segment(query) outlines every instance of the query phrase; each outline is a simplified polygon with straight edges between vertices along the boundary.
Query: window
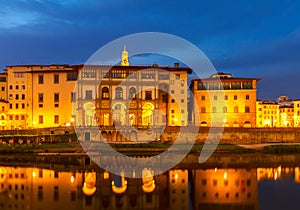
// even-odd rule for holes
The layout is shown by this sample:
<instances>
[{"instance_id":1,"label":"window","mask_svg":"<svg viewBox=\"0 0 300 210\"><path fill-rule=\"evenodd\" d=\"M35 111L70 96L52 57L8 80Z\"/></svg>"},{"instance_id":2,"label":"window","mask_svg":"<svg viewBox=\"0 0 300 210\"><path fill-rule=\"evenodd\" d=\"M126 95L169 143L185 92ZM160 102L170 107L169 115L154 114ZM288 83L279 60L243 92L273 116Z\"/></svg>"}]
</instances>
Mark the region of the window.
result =
<instances>
[{"instance_id":1,"label":"window","mask_svg":"<svg viewBox=\"0 0 300 210\"><path fill-rule=\"evenodd\" d=\"M185 81L183 80L181 80L181 87L184 87L185 83Z\"/></svg>"},{"instance_id":2,"label":"window","mask_svg":"<svg viewBox=\"0 0 300 210\"><path fill-rule=\"evenodd\" d=\"M212 82L214 83L209 83L209 89L212 90L218 90L219 88L219 83L218 83Z\"/></svg>"},{"instance_id":3,"label":"window","mask_svg":"<svg viewBox=\"0 0 300 210\"><path fill-rule=\"evenodd\" d=\"M71 102L75 102L76 100L76 92L71 92Z\"/></svg>"},{"instance_id":4,"label":"window","mask_svg":"<svg viewBox=\"0 0 300 210\"><path fill-rule=\"evenodd\" d=\"M54 107L57 107L55 108L59 107L59 104L55 103L57 104L54 104Z\"/></svg>"},{"instance_id":5,"label":"window","mask_svg":"<svg viewBox=\"0 0 300 210\"><path fill-rule=\"evenodd\" d=\"M201 107L201 113L206 113L206 108L205 107Z\"/></svg>"},{"instance_id":6,"label":"window","mask_svg":"<svg viewBox=\"0 0 300 210\"><path fill-rule=\"evenodd\" d=\"M54 93L54 102L59 102L59 93Z\"/></svg>"},{"instance_id":7,"label":"window","mask_svg":"<svg viewBox=\"0 0 300 210\"><path fill-rule=\"evenodd\" d=\"M44 76L43 75L39 75L38 78L38 84L44 84Z\"/></svg>"},{"instance_id":8,"label":"window","mask_svg":"<svg viewBox=\"0 0 300 210\"><path fill-rule=\"evenodd\" d=\"M5 91L5 87L1 87L1 91Z\"/></svg>"},{"instance_id":9,"label":"window","mask_svg":"<svg viewBox=\"0 0 300 210\"><path fill-rule=\"evenodd\" d=\"M16 100L20 99L19 98L19 94L16 94L15 97Z\"/></svg>"},{"instance_id":10,"label":"window","mask_svg":"<svg viewBox=\"0 0 300 210\"><path fill-rule=\"evenodd\" d=\"M9 107L11 110L12 108L12 104L10 102Z\"/></svg>"},{"instance_id":11,"label":"window","mask_svg":"<svg viewBox=\"0 0 300 210\"><path fill-rule=\"evenodd\" d=\"M252 89L252 82L243 82L243 89Z\"/></svg>"},{"instance_id":12,"label":"window","mask_svg":"<svg viewBox=\"0 0 300 210\"><path fill-rule=\"evenodd\" d=\"M11 93L9 96L10 101L11 100L13 99L13 95Z\"/></svg>"},{"instance_id":13,"label":"window","mask_svg":"<svg viewBox=\"0 0 300 210\"><path fill-rule=\"evenodd\" d=\"M175 112L175 110L171 110L171 113L174 114Z\"/></svg>"},{"instance_id":14,"label":"window","mask_svg":"<svg viewBox=\"0 0 300 210\"><path fill-rule=\"evenodd\" d=\"M238 113L238 106L235 106L234 109L234 113Z\"/></svg>"},{"instance_id":15,"label":"window","mask_svg":"<svg viewBox=\"0 0 300 210\"><path fill-rule=\"evenodd\" d=\"M237 95L234 95L234 100L237 100Z\"/></svg>"},{"instance_id":16,"label":"window","mask_svg":"<svg viewBox=\"0 0 300 210\"><path fill-rule=\"evenodd\" d=\"M200 83L199 81L198 86L198 90L206 90L206 85L204 83Z\"/></svg>"},{"instance_id":17,"label":"window","mask_svg":"<svg viewBox=\"0 0 300 210\"><path fill-rule=\"evenodd\" d=\"M77 73L68 73L67 76L67 81L76 81L78 76Z\"/></svg>"},{"instance_id":18,"label":"window","mask_svg":"<svg viewBox=\"0 0 300 210\"><path fill-rule=\"evenodd\" d=\"M180 78L180 74L176 74L176 80L179 80Z\"/></svg>"},{"instance_id":19,"label":"window","mask_svg":"<svg viewBox=\"0 0 300 210\"><path fill-rule=\"evenodd\" d=\"M60 116L56 115L54 117L54 124L59 124L59 117Z\"/></svg>"},{"instance_id":20,"label":"window","mask_svg":"<svg viewBox=\"0 0 300 210\"><path fill-rule=\"evenodd\" d=\"M96 76L96 71L94 70L88 70L86 69L82 71L82 78L95 78Z\"/></svg>"},{"instance_id":21,"label":"window","mask_svg":"<svg viewBox=\"0 0 300 210\"><path fill-rule=\"evenodd\" d=\"M39 108L43 108L43 104L39 104Z\"/></svg>"},{"instance_id":22,"label":"window","mask_svg":"<svg viewBox=\"0 0 300 210\"><path fill-rule=\"evenodd\" d=\"M219 97L215 95L214 98L214 100L217 100L218 98Z\"/></svg>"},{"instance_id":23,"label":"window","mask_svg":"<svg viewBox=\"0 0 300 210\"><path fill-rule=\"evenodd\" d=\"M20 108L19 107L18 102L15 106L16 109Z\"/></svg>"},{"instance_id":24,"label":"window","mask_svg":"<svg viewBox=\"0 0 300 210\"><path fill-rule=\"evenodd\" d=\"M2 107L2 111L5 111L5 107L3 105Z\"/></svg>"},{"instance_id":25,"label":"window","mask_svg":"<svg viewBox=\"0 0 300 210\"><path fill-rule=\"evenodd\" d=\"M22 100L26 99L25 98L25 94L22 94L21 97Z\"/></svg>"},{"instance_id":26,"label":"window","mask_svg":"<svg viewBox=\"0 0 300 210\"><path fill-rule=\"evenodd\" d=\"M230 88L230 82L224 82L222 85L224 90L229 90Z\"/></svg>"},{"instance_id":27,"label":"window","mask_svg":"<svg viewBox=\"0 0 300 210\"><path fill-rule=\"evenodd\" d=\"M38 102L40 102L40 103L44 101L44 96L43 98L44 94L43 93L39 93L38 96Z\"/></svg>"},{"instance_id":28,"label":"window","mask_svg":"<svg viewBox=\"0 0 300 210\"><path fill-rule=\"evenodd\" d=\"M181 103L184 103L184 99L181 99Z\"/></svg>"},{"instance_id":29,"label":"window","mask_svg":"<svg viewBox=\"0 0 300 210\"><path fill-rule=\"evenodd\" d=\"M231 85L231 89L241 89L241 82L232 82Z\"/></svg>"},{"instance_id":30,"label":"window","mask_svg":"<svg viewBox=\"0 0 300 210\"><path fill-rule=\"evenodd\" d=\"M249 113L250 111L250 107L249 106L245 106L245 113Z\"/></svg>"},{"instance_id":31,"label":"window","mask_svg":"<svg viewBox=\"0 0 300 210\"><path fill-rule=\"evenodd\" d=\"M132 86L129 90L129 99L135 99L136 97L136 89L133 87Z\"/></svg>"},{"instance_id":32,"label":"window","mask_svg":"<svg viewBox=\"0 0 300 210\"><path fill-rule=\"evenodd\" d=\"M223 112L226 113L227 113L227 107L225 105L223 108Z\"/></svg>"},{"instance_id":33,"label":"window","mask_svg":"<svg viewBox=\"0 0 300 210\"><path fill-rule=\"evenodd\" d=\"M175 99L171 99L171 103L175 103Z\"/></svg>"},{"instance_id":34,"label":"window","mask_svg":"<svg viewBox=\"0 0 300 210\"><path fill-rule=\"evenodd\" d=\"M184 90L181 90L181 94L184 94Z\"/></svg>"},{"instance_id":35,"label":"window","mask_svg":"<svg viewBox=\"0 0 300 210\"><path fill-rule=\"evenodd\" d=\"M102 99L109 99L109 89L107 87L103 87L102 90Z\"/></svg>"},{"instance_id":36,"label":"window","mask_svg":"<svg viewBox=\"0 0 300 210\"><path fill-rule=\"evenodd\" d=\"M22 85L22 89L24 90L25 89L25 85Z\"/></svg>"},{"instance_id":37,"label":"window","mask_svg":"<svg viewBox=\"0 0 300 210\"><path fill-rule=\"evenodd\" d=\"M250 98L250 96L248 95L246 95L246 100L249 100Z\"/></svg>"},{"instance_id":38,"label":"window","mask_svg":"<svg viewBox=\"0 0 300 210\"><path fill-rule=\"evenodd\" d=\"M217 111L216 107L212 107L212 112L214 113L218 112Z\"/></svg>"},{"instance_id":39,"label":"window","mask_svg":"<svg viewBox=\"0 0 300 210\"><path fill-rule=\"evenodd\" d=\"M224 100L228 100L228 95L225 95L224 98Z\"/></svg>"},{"instance_id":40,"label":"window","mask_svg":"<svg viewBox=\"0 0 300 210\"><path fill-rule=\"evenodd\" d=\"M9 86L10 88L11 91L13 88L13 86L12 85Z\"/></svg>"},{"instance_id":41,"label":"window","mask_svg":"<svg viewBox=\"0 0 300 210\"><path fill-rule=\"evenodd\" d=\"M16 90L20 89L19 88L18 84L17 86L16 84Z\"/></svg>"},{"instance_id":42,"label":"window","mask_svg":"<svg viewBox=\"0 0 300 210\"><path fill-rule=\"evenodd\" d=\"M54 84L59 84L59 76L60 75L56 74L54 76Z\"/></svg>"},{"instance_id":43,"label":"window","mask_svg":"<svg viewBox=\"0 0 300 210\"><path fill-rule=\"evenodd\" d=\"M152 91L145 91L145 100L152 100Z\"/></svg>"},{"instance_id":44,"label":"window","mask_svg":"<svg viewBox=\"0 0 300 210\"><path fill-rule=\"evenodd\" d=\"M171 90L171 94L175 94L175 90Z\"/></svg>"},{"instance_id":45,"label":"window","mask_svg":"<svg viewBox=\"0 0 300 210\"><path fill-rule=\"evenodd\" d=\"M93 98L92 95L92 90L86 90L86 95L85 99L92 99Z\"/></svg>"},{"instance_id":46,"label":"window","mask_svg":"<svg viewBox=\"0 0 300 210\"><path fill-rule=\"evenodd\" d=\"M43 116L41 114L39 117L39 124L43 124Z\"/></svg>"},{"instance_id":47,"label":"window","mask_svg":"<svg viewBox=\"0 0 300 210\"><path fill-rule=\"evenodd\" d=\"M201 100L205 100L205 96L201 96Z\"/></svg>"},{"instance_id":48,"label":"window","mask_svg":"<svg viewBox=\"0 0 300 210\"><path fill-rule=\"evenodd\" d=\"M115 91L115 98L118 99L123 99L123 89L121 87L117 87Z\"/></svg>"},{"instance_id":49,"label":"window","mask_svg":"<svg viewBox=\"0 0 300 210\"><path fill-rule=\"evenodd\" d=\"M14 78L24 78L25 77L25 73L17 72L15 73L14 74Z\"/></svg>"},{"instance_id":50,"label":"window","mask_svg":"<svg viewBox=\"0 0 300 210\"><path fill-rule=\"evenodd\" d=\"M25 109L25 105L26 104L22 103L22 109Z\"/></svg>"},{"instance_id":51,"label":"window","mask_svg":"<svg viewBox=\"0 0 300 210\"><path fill-rule=\"evenodd\" d=\"M17 114L15 117L15 120L19 120L19 116Z\"/></svg>"}]
</instances>

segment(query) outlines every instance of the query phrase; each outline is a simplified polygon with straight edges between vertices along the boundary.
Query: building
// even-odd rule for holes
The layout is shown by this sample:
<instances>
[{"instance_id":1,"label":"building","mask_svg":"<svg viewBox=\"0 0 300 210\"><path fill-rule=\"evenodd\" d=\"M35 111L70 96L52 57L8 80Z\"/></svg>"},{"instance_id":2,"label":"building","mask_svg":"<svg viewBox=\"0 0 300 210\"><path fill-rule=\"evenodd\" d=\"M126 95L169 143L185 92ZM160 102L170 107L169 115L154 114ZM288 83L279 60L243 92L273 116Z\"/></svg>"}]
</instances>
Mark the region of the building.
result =
<instances>
[{"instance_id":1,"label":"building","mask_svg":"<svg viewBox=\"0 0 300 210\"><path fill-rule=\"evenodd\" d=\"M76 126L130 126L143 127L168 125L169 126L182 126L187 125L188 118L187 105L187 75L192 73L192 69L180 67L177 63L172 67L160 67L156 64L149 66L129 66L127 48L123 48L121 65L117 66L91 65L87 65L83 66L79 73L76 89L76 105L73 114L75 118Z\"/></svg>"},{"instance_id":2,"label":"building","mask_svg":"<svg viewBox=\"0 0 300 210\"><path fill-rule=\"evenodd\" d=\"M257 78L234 78L231 74L217 73L208 78L198 79L192 79L190 87L193 99L190 99L192 113L191 114L191 119L195 125L206 126L215 126L238 127L256 127L256 83L261 80Z\"/></svg>"},{"instance_id":3,"label":"building","mask_svg":"<svg viewBox=\"0 0 300 210\"><path fill-rule=\"evenodd\" d=\"M300 100L298 99L293 101L294 109L294 127L300 127Z\"/></svg>"},{"instance_id":4,"label":"building","mask_svg":"<svg viewBox=\"0 0 300 210\"><path fill-rule=\"evenodd\" d=\"M266 101L258 100L256 103L256 123L257 127L280 127L279 108L279 104L275 102L269 101L270 100Z\"/></svg>"},{"instance_id":5,"label":"building","mask_svg":"<svg viewBox=\"0 0 300 210\"><path fill-rule=\"evenodd\" d=\"M72 123L72 94L77 78L78 70L78 66L62 65L23 65L19 66L8 66L4 71L4 75L6 75L6 85L1 85L1 95L8 104L7 118L4 129L17 129L38 128L63 126ZM6 86L6 94L2 93L5 88Z\"/></svg>"}]
</instances>

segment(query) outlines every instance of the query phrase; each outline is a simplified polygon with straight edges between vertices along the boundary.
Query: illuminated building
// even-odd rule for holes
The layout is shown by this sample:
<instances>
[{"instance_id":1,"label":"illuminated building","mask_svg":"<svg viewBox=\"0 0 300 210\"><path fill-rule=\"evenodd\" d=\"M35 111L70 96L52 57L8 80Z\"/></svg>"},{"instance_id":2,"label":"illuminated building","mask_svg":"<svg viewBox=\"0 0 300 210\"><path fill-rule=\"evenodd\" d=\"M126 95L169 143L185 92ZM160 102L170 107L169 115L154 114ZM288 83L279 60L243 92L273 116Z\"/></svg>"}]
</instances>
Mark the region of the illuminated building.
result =
<instances>
[{"instance_id":1,"label":"illuminated building","mask_svg":"<svg viewBox=\"0 0 300 210\"><path fill-rule=\"evenodd\" d=\"M283 127L294 127L294 109L293 105L289 106L283 105L285 106L280 106L279 108L279 112L280 126Z\"/></svg>"},{"instance_id":2,"label":"illuminated building","mask_svg":"<svg viewBox=\"0 0 300 210\"><path fill-rule=\"evenodd\" d=\"M294 107L294 127L300 127L300 100L295 100L293 101Z\"/></svg>"},{"instance_id":3,"label":"illuminated building","mask_svg":"<svg viewBox=\"0 0 300 210\"><path fill-rule=\"evenodd\" d=\"M205 126L211 126L213 122L215 126L238 127L256 127L256 83L261 79L253 78L234 78L231 74L217 73L208 78L198 79L193 79L191 83L191 88L194 99L190 100L193 113L191 115L192 120L196 125Z\"/></svg>"},{"instance_id":4,"label":"illuminated building","mask_svg":"<svg viewBox=\"0 0 300 210\"><path fill-rule=\"evenodd\" d=\"M279 111L279 104L274 102L268 101L262 101L258 100L256 103L256 121L257 127L278 127L280 126Z\"/></svg>"},{"instance_id":5,"label":"illuminated building","mask_svg":"<svg viewBox=\"0 0 300 210\"><path fill-rule=\"evenodd\" d=\"M121 65L117 66L91 65L86 65L82 67L78 76L78 82L76 88L76 96L77 100L74 109L76 126L128 126L130 125L138 127L145 126L159 126L163 125L176 126L187 125L187 75L193 71L189 68L181 68L177 63L172 67L160 67L156 64L152 66L129 66L127 49L123 48Z\"/></svg>"},{"instance_id":6,"label":"illuminated building","mask_svg":"<svg viewBox=\"0 0 300 210\"><path fill-rule=\"evenodd\" d=\"M74 89L78 71L77 66L61 65L23 65L19 66L7 66L3 73L7 75L6 82L6 95L4 99L9 102L7 116L7 120L5 129L15 129L38 128L63 126L72 122L72 92Z\"/></svg>"},{"instance_id":7,"label":"illuminated building","mask_svg":"<svg viewBox=\"0 0 300 210\"><path fill-rule=\"evenodd\" d=\"M207 209L250 209L254 210L258 209L258 184L256 176L256 169L252 169L248 170L244 169L216 169L196 170L195 175L195 197L194 201L196 210Z\"/></svg>"}]
</instances>

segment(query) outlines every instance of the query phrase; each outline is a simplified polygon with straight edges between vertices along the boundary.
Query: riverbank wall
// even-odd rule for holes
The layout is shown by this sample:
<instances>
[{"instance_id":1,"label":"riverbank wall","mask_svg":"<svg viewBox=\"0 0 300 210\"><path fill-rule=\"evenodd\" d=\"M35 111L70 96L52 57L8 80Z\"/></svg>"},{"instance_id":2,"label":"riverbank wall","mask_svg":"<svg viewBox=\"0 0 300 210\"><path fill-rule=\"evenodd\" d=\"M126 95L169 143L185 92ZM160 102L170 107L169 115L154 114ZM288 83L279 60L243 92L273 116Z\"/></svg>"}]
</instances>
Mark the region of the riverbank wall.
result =
<instances>
[{"instance_id":1,"label":"riverbank wall","mask_svg":"<svg viewBox=\"0 0 300 210\"><path fill-rule=\"evenodd\" d=\"M164 129L159 127L147 129L148 128L142 128L138 130L135 130L130 127L123 127L118 129L118 130L113 127L86 127L76 128L76 133L74 128L68 127L49 128L25 130L4 130L0 131L0 143L35 143L44 142L51 143L64 142L89 141L106 141L114 143L118 143L151 141L155 141L163 143L173 143L174 141L182 143L206 143L204 142L227 144L249 144L272 143L300 143L300 128L227 128L215 128L187 126L185 127L167 127Z\"/></svg>"}]
</instances>

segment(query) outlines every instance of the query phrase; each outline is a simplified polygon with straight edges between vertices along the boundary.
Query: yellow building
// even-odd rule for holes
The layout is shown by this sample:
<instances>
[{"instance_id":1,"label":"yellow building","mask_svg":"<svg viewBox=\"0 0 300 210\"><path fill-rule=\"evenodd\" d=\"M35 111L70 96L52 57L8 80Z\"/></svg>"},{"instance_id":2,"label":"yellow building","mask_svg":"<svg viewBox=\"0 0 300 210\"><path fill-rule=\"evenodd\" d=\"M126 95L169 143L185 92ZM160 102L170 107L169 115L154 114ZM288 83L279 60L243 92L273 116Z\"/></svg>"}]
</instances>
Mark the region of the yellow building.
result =
<instances>
[{"instance_id":1,"label":"yellow building","mask_svg":"<svg viewBox=\"0 0 300 210\"><path fill-rule=\"evenodd\" d=\"M7 66L4 72L7 74L7 99L9 103L8 118L5 129L15 129L38 128L63 126L72 122L72 94L77 78L78 70L78 66L60 65L24 65L20 66Z\"/></svg>"},{"instance_id":2,"label":"yellow building","mask_svg":"<svg viewBox=\"0 0 300 210\"><path fill-rule=\"evenodd\" d=\"M300 127L300 100L295 100L293 101L294 107L294 127Z\"/></svg>"},{"instance_id":3,"label":"yellow building","mask_svg":"<svg viewBox=\"0 0 300 210\"><path fill-rule=\"evenodd\" d=\"M187 125L188 116L187 107L187 74L191 73L193 69L187 68L181 68L177 63L172 67L160 67L156 64L152 66L130 66L126 49L122 53L122 61L120 66L86 65L82 67L78 76L78 82L76 88L77 102L74 111L76 126L128 126L130 125L138 127L145 126L159 126L163 125L176 126Z\"/></svg>"},{"instance_id":4,"label":"yellow building","mask_svg":"<svg viewBox=\"0 0 300 210\"><path fill-rule=\"evenodd\" d=\"M294 127L294 109L293 105L288 106L284 105L279 107L279 115L280 123L280 127Z\"/></svg>"},{"instance_id":5,"label":"yellow building","mask_svg":"<svg viewBox=\"0 0 300 210\"><path fill-rule=\"evenodd\" d=\"M257 127L278 127L280 126L279 111L279 104L274 102L268 101L264 101L258 100L256 103L256 121Z\"/></svg>"},{"instance_id":6,"label":"yellow building","mask_svg":"<svg viewBox=\"0 0 300 210\"><path fill-rule=\"evenodd\" d=\"M192 99L190 99L191 106L192 108L191 119L196 125L205 126L215 126L240 127L256 127L256 83L261 79L255 78L236 78L229 74L219 73L213 75L209 78L197 79L193 79L191 83Z\"/></svg>"}]
</instances>

